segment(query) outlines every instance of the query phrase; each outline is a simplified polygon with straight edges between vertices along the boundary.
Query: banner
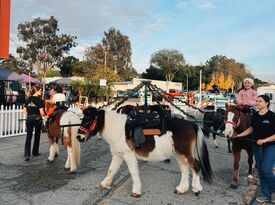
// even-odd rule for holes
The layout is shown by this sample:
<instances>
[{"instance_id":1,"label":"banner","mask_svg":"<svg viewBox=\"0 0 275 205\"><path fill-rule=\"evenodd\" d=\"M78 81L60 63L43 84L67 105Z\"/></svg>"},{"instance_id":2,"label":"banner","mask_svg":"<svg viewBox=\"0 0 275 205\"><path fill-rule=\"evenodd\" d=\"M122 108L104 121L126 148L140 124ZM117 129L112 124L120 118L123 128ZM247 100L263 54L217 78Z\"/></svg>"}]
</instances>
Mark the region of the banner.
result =
<instances>
[{"instance_id":1,"label":"banner","mask_svg":"<svg viewBox=\"0 0 275 205\"><path fill-rule=\"evenodd\" d=\"M10 27L10 0L0 0L0 59L3 58L8 58L9 56L9 45Z\"/></svg>"}]
</instances>

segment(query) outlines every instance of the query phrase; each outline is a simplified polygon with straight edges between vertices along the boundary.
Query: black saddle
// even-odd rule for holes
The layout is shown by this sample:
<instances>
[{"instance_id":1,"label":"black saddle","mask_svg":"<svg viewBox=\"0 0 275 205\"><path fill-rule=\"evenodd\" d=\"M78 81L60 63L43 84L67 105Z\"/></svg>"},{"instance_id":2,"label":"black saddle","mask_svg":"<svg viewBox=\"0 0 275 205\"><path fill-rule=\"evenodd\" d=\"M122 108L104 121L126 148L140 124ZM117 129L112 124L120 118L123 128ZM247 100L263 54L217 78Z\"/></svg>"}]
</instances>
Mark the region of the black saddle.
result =
<instances>
[{"instance_id":1,"label":"black saddle","mask_svg":"<svg viewBox=\"0 0 275 205\"><path fill-rule=\"evenodd\" d=\"M167 118L165 117L161 114L155 111L151 112L153 113L141 113L131 112L128 116L128 118L126 122L126 130L127 136L134 137L135 145L136 148L140 147L140 143L141 144L145 142L145 137L143 131L143 129L159 129L161 134L159 135L166 133L167 129Z\"/></svg>"}]
</instances>

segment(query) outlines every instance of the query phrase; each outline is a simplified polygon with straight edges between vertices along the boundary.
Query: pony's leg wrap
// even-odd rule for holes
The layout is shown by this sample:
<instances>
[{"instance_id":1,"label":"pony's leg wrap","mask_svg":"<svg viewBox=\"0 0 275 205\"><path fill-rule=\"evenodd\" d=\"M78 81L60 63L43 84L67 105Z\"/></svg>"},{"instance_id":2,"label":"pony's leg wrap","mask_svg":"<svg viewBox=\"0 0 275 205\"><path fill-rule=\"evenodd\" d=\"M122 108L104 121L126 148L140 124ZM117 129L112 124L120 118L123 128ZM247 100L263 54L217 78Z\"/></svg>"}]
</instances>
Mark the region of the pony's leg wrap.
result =
<instances>
[{"instance_id":1,"label":"pony's leg wrap","mask_svg":"<svg viewBox=\"0 0 275 205\"><path fill-rule=\"evenodd\" d=\"M70 161L71 161L70 157L71 155L70 154L71 150L69 148L71 147L67 147L67 159L64 167L65 169L69 169L70 167Z\"/></svg>"},{"instance_id":2,"label":"pony's leg wrap","mask_svg":"<svg viewBox=\"0 0 275 205\"><path fill-rule=\"evenodd\" d=\"M118 155L114 154L112 156L112 160L109 168L108 173L104 180L101 183L101 187L103 188L110 189L110 186L113 180L114 176L120 167L123 161L123 158Z\"/></svg>"},{"instance_id":3,"label":"pony's leg wrap","mask_svg":"<svg viewBox=\"0 0 275 205\"><path fill-rule=\"evenodd\" d=\"M198 173L194 170L192 168L192 190L194 193L198 193L203 190L202 186L200 182L200 177Z\"/></svg>"},{"instance_id":4,"label":"pony's leg wrap","mask_svg":"<svg viewBox=\"0 0 275 205\"><path fill-rule=\"evenodd\" d=\"M50 151L48 159L48 161L54 161L55 156L55 152L56 146L55 148L55 143L54 143L50 145L50 150L48 151Z\"/></svg>"},{"instance_id":5,"label":"pony's leg wrap","mask_svg":"<svg viewBox=\"0 0 275 205\"><path fill-rule=\"evenodd\" d=\"M182 194L186 192L187 190L188 192L189 186L189 168L186 163L184 163L181 159L177 158L178 163L181 170L181 179L180 183L176 188L176 189L175 193L180 194Z\"/></svg>"},{"instance_id":6,"label":"pony's leg wrap","mask_svg":"<svg viewBox=\"0 0 275 205\"><path fill-rule=\"evenodd\" d=\"M128 167L130 173L132 177L133 182L132 193L131 195L135 197L137 197L141 195L141 191L142 187L140 179L138 166L138 162L136 158L136 157L133 152L127 153L129 152L125 153L123 157Z\"/></svg>"}]
</instances>

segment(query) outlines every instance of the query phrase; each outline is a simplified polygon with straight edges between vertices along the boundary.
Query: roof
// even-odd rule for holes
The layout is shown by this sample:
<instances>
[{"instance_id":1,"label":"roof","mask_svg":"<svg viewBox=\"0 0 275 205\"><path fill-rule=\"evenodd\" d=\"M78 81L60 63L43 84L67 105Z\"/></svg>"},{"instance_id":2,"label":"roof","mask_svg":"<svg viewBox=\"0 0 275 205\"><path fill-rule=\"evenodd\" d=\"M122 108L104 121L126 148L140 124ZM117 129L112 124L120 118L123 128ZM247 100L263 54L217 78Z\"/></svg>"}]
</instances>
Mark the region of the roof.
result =
<instances>
[{"instance_id":1,"label":"roof","mask_svg":"<svg viewBox=\"0 0 275 205\"><path fill-rule=\"evenodd\" d=\"M125 85L132 84L132 82L130 81L126 81L122 82L115 82L112 84L119 85Z\"/></svg>"}]
</instances>

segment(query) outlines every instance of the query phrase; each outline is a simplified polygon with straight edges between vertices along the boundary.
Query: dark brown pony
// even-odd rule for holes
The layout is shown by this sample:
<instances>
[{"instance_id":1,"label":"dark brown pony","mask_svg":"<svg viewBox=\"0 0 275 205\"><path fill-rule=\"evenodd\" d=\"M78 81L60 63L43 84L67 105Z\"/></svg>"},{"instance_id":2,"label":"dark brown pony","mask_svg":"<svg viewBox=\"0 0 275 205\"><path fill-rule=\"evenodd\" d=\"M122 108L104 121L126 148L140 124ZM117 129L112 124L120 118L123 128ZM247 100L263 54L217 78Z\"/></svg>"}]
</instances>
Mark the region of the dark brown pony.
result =
<instances>
[{"instance_id":1,"label":"dark brown pony","mask_svg":"<svg viewBox=\"0 0 275 205\"><path fill-rule=\"evenodd\" d=\"M77 139L76 138L79 127L80 126L69 126L71 123L71 125L80 124L80 120L77 114L76 113L78 112L68 111L60 111L55 117L53 121L48 122L47 127L47 132L49 140L49 148L50 146L48 161L52 162L55 158L59 154L58 141L63 138L62 142L63 142L64 147L67 151L68 157L67 155L67 160L64 167L66 169L70 169L70 173L74 173L79 165L80 161L80 145ZM52 105L48 104L46 104L46 108L50 109ZM59 127L62 125L69 125L63 128Z\"/></svg>"},{"instance_id":2,"label":"dark brown pony","mask_svg":"<svg viewBox=\"0 0 275 205\"><path fill-rule=\"evenodd\" d=\"M243 149L247 152L248 156L248 163L249 167L248 172L248 179L249 181L253 180L252 172L253 156L253 146L252 141L248 139L252 136L248 136L244 138L231 138L232 140L232 148L234 159L234 171L232 181L230 187L233 188L237 188L239 180L239 165L241 154L241 150ZM251 121L250 116L247 115L243 113L239 107L234 105L226 105L225 122L225 128L224 135L227 137L233 137L233 136L242 132L247 129L251 125Z\"/></svg>"},{"instance_id":3,"label":"dark brown pony","mask_svg":"<svg viewBox=\"0 0 275 205\"><path fill-rule=\"evenodd\" d=\"M119 114L114 111L104 110L99 110L93 107L89 107L83 111L84 116L77 137L79 141L84 141L95 135L99 134L106 140L109 145L112 156L112 161L107 175L101 183L101 188L110 189L114 177L124 160L128 166L132 179L133 183L131 196L138 197L141 195L141 184L138 166L138 159L149 161L162 161L175 155L181 170L181 180L179 184L176 188L176 194L184 194L189 188L189 169L191 168L193 176L192 181L192 190L197 196L202 189L199 172L201 170L203 178L208 182L212 180L212 173L206 143L202 131L197 125L180 118L167 118L167 131L161 135L152 135L145 138L145 142L141 144L138 148L135 145L134 137L127 132L127 115L123 114Z\"/></svg>"}]
</instances>

